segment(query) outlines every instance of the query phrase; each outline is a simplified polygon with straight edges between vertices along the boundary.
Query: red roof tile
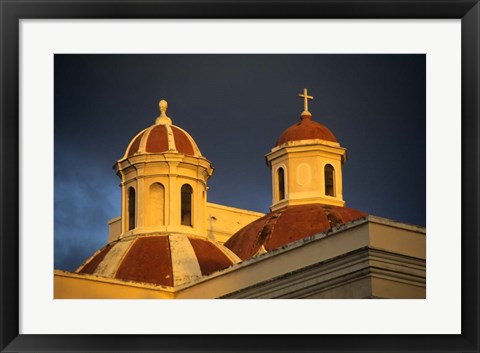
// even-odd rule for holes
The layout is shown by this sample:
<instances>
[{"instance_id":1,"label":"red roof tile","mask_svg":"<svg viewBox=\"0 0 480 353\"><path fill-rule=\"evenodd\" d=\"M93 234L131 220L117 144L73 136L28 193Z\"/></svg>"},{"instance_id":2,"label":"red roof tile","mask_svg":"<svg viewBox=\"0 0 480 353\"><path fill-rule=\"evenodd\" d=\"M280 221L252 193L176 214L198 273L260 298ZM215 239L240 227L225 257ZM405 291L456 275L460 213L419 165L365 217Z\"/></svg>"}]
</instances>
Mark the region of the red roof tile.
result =
<instances>
[{"instance_id":1,"label":"red roof tile","mask_svg":"<svg viewBox=\"0 0 480 353\"><path fill-rule=\"evenodd\" d=\"M168 142L167 130L165 125L159 125L153 127L147 137L145 148L145 152L155 153L164 152L169 149Z\"/></svg>"},{"instance_id":2,"label":"red roof tile","mask_svg":"<svg viewBox=\"0 0 480 353\"><path fill-rule=\"evenodd\" d=\"M178 128L172 125L173 126L171 126L175 141L176 149L180 152L189 155L194 155L194 149L191 142L184 132Z\"/></svg>"},{"instance_id":3,"label":"red roof tile","mask_svg":"<svg viewBox=\"0 0 480 353\"><path fill-rule=\"evenodd\" d=\"M103 249L85 264L79 272L79 273L92 274L96 268L105 257L112 247L109 243Z\"/></svg>"},{"instance_id":4,"label":"red roof tile","mask_svg":"<svg viewBox=\"0 0 480 353\"><path fill-rule=\"evenodd\" d=\"M158 285L173 286L173 275L170 250L169 242L167 236L157 236L153 237L145 237L137 239L124 257L117 270L115 278L140 282L157 284Z\"/></svg>"},{"instance_id":5,"label":"red roof tile","mask_svg":"<svg viewBox=\"0 0 480 353\"><path fill-rule=\"evenodd\" d=\"M138 236L133 239L131 245L117 248L117 254L106 259L107 254L122 242L118 241L109 244L84 264L78 272L79 273L110 277L113 272L113 278L142 283L149 283L157 285L170 286L186 283L184 277L179 281L174 277L174 273L184 273L184 269L180 267L174 272L175 265L172 261L172 253L175 249L170 243L170 235L156 235L152 236ZM192 278L204 276L231 266L237 261L233 253L230 259L223 251L229 252L228 249L221 250L222 245L212 242L207 239L184 236L191 246L191 253L195 258L200 269L198 273L186 274ZM181 256L186 256L184 251Z\"/></svg>"},{"instance_id":6,"label":"red roof tile","mask_svg":"<svg viewBox=\"0 0 480 353\"><path fill-rule=\"evenodd\" d=\"M130 156L137 152L138 152L139 146L142 138L145 132L142 132L141 134L136 137L134 141L130 147L129 151L128 151L127 155Z\"/></svg>"},{"instance_id":7,"label":"red roof tile","mask_svg":"<svg viewBox=\"0 0 480 353\"><path fill-rule=\"evenodd\" d=\"M199 263L202 274L205 276L217 271L224 269L232 265L232 261L221 251L213 243L204 241L204 240L196 238L188 238L193 248Z\"/></svg>"},{"instance_id":8,"label":"red roof tile","mask_svg":"<svg viewBox=\"0 0 480 353\"><path fill-rule=\"evenodd\" d=\"M324 232L349 222L367 216L363 212L348 208L335 206L330 206L318 204L310 204L306 205L289 206L270 213L244 227L231 237L224 245L235 253L243 260L250 258L256 254L262 246L268 251L276 249L293 242L311 236L315 234Z\"/></svg>"},{"instance_id":9,"label":"red roof tile","mask_svg":"<svg viewBox=\"0 0 480 353\"><path fill-rule=\"evenodd\" d=\"M311 116L307 115L303 115L301 121L285 130L280 136L275 145L278 146L283 144L289 141L294 141L312 139L320 139L329 141L334 142L338 142L333 134L328 128L321 124L317 122L311 120Z\"/></svg>"}]
</instances>

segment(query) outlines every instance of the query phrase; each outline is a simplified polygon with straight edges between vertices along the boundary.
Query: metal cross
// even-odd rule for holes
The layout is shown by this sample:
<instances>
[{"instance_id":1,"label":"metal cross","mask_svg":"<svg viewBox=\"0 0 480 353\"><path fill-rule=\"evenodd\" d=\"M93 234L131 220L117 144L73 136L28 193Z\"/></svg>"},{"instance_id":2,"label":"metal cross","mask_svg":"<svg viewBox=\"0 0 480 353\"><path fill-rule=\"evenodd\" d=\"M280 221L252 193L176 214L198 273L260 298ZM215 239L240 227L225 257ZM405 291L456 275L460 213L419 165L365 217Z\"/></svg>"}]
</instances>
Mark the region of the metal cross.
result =
<instances>
[{"instance_id":1,"label":"metal cross","mask_svg":"<svg viewBox=\"0 0 480 353\"><path fill-rule=\"evenodd\" d=\"M307 88L304 88L303 94L298 94L299 97L304 98L304 112L307 112L308 114L308 99L314 100L312 99L315 97L308 95Z\"/></svg>"}]
</instances>

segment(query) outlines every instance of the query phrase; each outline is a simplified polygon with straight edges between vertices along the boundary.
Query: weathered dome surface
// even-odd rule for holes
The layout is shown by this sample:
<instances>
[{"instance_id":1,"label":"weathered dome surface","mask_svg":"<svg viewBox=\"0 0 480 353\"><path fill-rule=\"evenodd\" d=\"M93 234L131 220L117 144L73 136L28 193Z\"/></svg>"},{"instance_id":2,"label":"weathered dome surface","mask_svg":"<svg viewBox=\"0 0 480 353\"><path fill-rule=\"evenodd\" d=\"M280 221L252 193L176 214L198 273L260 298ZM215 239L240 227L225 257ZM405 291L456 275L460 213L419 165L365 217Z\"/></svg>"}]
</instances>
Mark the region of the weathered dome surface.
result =
<instances>
[{"instance_id":1,"label":"weathered dome surface","mask_svg":"<svg viewBox=\"0 0 480 353\"><path fill-rule=\"evenodd\" d=\"M275 145L275 146L279 146L287 142L292 141L306 140L315 139L319 139L328 141L333 142L338 142L333 134L328 128L321 124L317 122L311 120L311 115L302 115L301 121L286 129L280 136Z\"/></svg>"},{"instance_id":2,"label":"weathered dome surface","mask_svg":"<svg viewBox=\"0 0 480 353\"><path fill-rule=\"evenodd\" d=\"M76 273L94 275L128 281L173 287L185 284L217 271L225 269L241 260L228 249L207 239L179 234L163 235L143 235L126 237L110 243L99 250L81 266L77 269Z\"/></svg>"},{"instance_id":3,"label":"weathered dome surface","mask_svg":"<svg viewBox=\"0 0 480 353\"><path fill-rule=\"evenodd\" d=\"M339 227L347 223L367 216L367 214L350 208L317 204L308 204L302 205L289 206L270 213L246 226L233 235L224 245L231 250L239 257L243 260L249 259L261 251L271 251L298 240Z\"/></svg>"},{"instance_id":4,"label":"weathered dome surface","mask_svg":"<svg viewBox=\"0 0 480 353\"><path fill-rule=\"evenodd\" d=\"M128 147L124 158L132 156L136 154L151 153L178 152L187 155L199 157L201 153L192 137L184 130L174 125L166 124L156 124L140 132L130 143Z\"/></svg>"}]
</instances>

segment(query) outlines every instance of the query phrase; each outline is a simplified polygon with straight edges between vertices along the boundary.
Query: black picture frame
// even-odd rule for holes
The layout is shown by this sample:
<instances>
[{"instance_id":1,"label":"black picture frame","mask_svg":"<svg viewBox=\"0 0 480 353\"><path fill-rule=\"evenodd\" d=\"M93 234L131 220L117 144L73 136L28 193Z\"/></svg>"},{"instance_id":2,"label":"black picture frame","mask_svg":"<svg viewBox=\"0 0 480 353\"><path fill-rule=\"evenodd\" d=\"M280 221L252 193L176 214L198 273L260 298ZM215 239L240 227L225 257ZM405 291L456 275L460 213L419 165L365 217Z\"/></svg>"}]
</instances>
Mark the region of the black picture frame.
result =
<instances>
[{"instance_id":1,"label":"black picture frame","mask_svg":"<svg viewBox=\"0 0 480 353\"><path fill-rule=\"evenodd\" d=\"M479 352L479 231L478 227L479 157L479 104L480 6L477 0L338 0L334 2L330 0L261 0L257 1L221 0L148 0L141 1L129 0L94 1L84 0L34 0L28 1L0 0L1 30L1 49L0 184L0 286L0 348L2 352L192 352L200 351L211 352L314 352L369 352L373 351L390 352ZM461 247L462 285L461 334L455 335L198 335L19 335L19 20L24 19L58 19L195 18L300 18L369 18L373 19L420 18L461 19L462 91L462 183L461 192L462 200Z\"/></svg>"}]
</instances>

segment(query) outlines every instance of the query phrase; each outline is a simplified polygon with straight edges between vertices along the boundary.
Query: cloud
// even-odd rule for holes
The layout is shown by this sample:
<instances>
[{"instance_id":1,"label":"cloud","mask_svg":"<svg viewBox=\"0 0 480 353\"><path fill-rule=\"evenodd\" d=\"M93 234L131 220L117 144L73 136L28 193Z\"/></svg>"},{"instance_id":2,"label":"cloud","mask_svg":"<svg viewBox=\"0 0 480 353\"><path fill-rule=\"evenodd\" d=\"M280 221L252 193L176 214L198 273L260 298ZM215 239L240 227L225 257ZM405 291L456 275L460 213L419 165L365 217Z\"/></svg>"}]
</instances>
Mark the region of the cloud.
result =
<instances>
[{"instance_id":1,"label":"cloud","mask_svg":"<svg viewBox=\"0 0 480 353\"><path fill-rule=\"evenodd\" d=\"M85 164L86 168L82 169L76 169L74 173L68 166L68 152L64 151L63 153L56 155L55 165L56 169L55 173L54 200L55 207L54 212L54 264L55 268L72 271L108 241L108 220L120 214L120 190L117 184L105 182L110 178L105 175L104 166L100 167L95 163ZM114 176L113 170L108 171Z\"/></svg>"}]
</instances>

